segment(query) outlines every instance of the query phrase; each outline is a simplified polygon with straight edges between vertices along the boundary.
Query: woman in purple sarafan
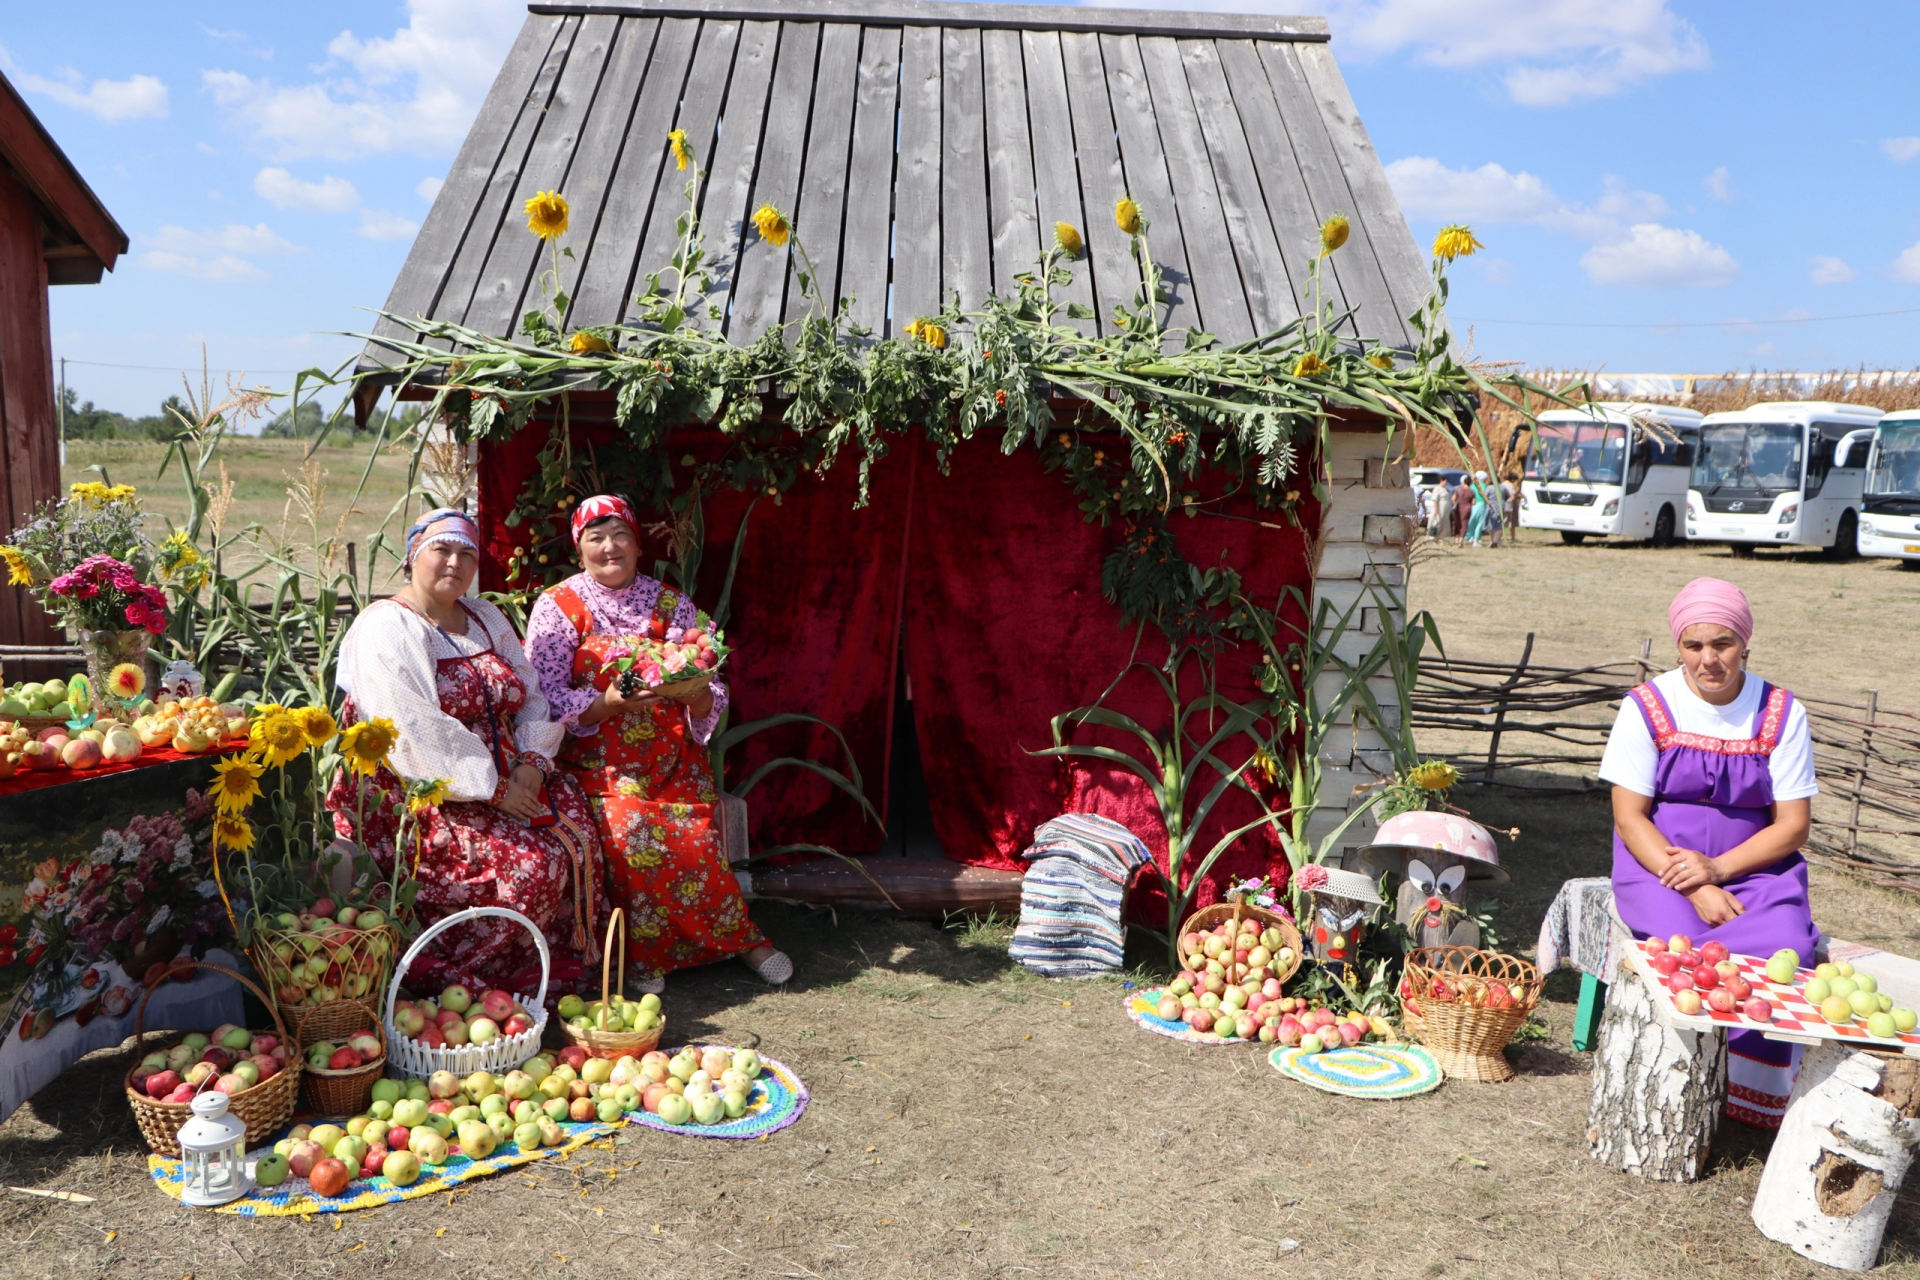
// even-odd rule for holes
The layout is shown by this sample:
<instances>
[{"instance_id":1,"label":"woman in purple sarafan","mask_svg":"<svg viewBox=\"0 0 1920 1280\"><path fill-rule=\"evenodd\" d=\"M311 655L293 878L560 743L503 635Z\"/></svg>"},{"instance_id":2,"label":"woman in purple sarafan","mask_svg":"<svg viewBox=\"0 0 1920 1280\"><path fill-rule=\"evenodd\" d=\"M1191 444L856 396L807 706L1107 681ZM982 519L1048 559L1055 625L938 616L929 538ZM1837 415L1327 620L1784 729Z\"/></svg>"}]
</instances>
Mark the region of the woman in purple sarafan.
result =
<instances>
[{"instance_id":1,"label":"woman in purple sarafan","mask_svg":"<svg viewBox=\"0 0 1920 1280\"><path fill-rule=\"evenodd\" d=\"M1717 939L1733 952L1766 957L1789 947L1809 964L1820 937L1810 914L1807 865L1800 852L1809 831L1811 798L1818 793L1807 714L1792 694L1745 671L1753 623L1749 602L1737 585L1701 577L1684 587L1668 609L1681 666L1633 689L1622 705L1604 754L1599 776L1611 784L1615 832L1612 879L1619 916L1637 937L1688 935L1696 946ZM1747 1030L1730 1036L1727 1115L1758 1127L1778 1128L1799 1062L1800 1048Z\"/></svg>"}]
</instances>

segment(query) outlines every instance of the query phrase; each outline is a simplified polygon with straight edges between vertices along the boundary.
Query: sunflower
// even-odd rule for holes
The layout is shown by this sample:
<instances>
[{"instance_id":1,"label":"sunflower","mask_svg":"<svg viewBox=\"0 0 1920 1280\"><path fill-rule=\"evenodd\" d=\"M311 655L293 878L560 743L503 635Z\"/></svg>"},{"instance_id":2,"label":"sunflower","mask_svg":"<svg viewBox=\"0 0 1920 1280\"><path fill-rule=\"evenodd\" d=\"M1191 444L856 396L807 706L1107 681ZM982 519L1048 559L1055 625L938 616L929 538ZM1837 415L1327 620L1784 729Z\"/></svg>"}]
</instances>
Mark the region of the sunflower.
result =
<instances>
[{"instance_id":1,"label":"sunflower","mask_svg":"<svg viewBox=\"0 0 1920 1280\"><path fill-rule=\"evenodd\" d=\"M1292 374L1295 378L1313 376L1325 371L1330 366L1313 352L1309 352L1302 355L1293 367Z\"/></svg>"},{"instance_id":2,"label":"sunflower","mask_svg":"<svg viewBox=\"0 0 1920 1280\"><path fill-rule=\"evenodd\" d=\"M1440 228L1432 248L1433 257L1450 261L1459 257L1471 256L1475 252L1484 247L1474 236L1469 227L1463 224L1451 224Z\"/></svg>"},{"instance_id":3,"label":"sunflower","mask_svg":"<svg viewBox=\"0 0 1920 1280\"><path fill-rule=\"evenodd\" d=\"M668 136L672 153L678 170L685 170L693 157L693 153L683 130L675 129L670 132Z\"/></svg>"},{"instance_id":4,"label":"sunflower","mask_svg":"<svg viewBox=\"0 0 1920 1280\"><path fill-rule=\"evenodd\" d=\"M777 248L785 246L791 234L791 226L786 216L770 204L764 204L753 214L752 219L761 239Z\"/></svg>"},{"instance_id":5,"label":"sunflower","mask_svg":"<svg viewBox=\"0 0 1920 1280\"><path fill-rule=\"evenodd\" d=\"M1084 241L1078 229L1068 222L1056 221L1054 231L1056 243L1070 258L1078 258L1084 250Z\"/></svg>"},{"instance_id":6,"label":"sunflower","mask_svg":"<svg viewBox=\"0 0 1920 1280\"><path fill-rule=\"evenodd\" d=\"M372 776L384 762L400 734L390 718L377 718L355 724L346 729L341 736L340 751L349 767L364 776Z\"/></svg>"},{"instance_id":7,"label":"sunflower","mask_svg":"<svg viewBox=\"0 0 1920 1280\"><path fill-rule=\"evenodd\" d=\"M1366 357L1367 363L1378 369L1385 371L1391 371L1394 367L1393 357L1384 351L1375 351Z\"/></svg>"},{"instance_id":8,"label":"sunflower","mask_svg":"<svg viewBox=\"0 0 1920 1280\"><path fill-rule=\"evenodd\" d=\"M303 732L312 746L318 747L323 746L337 735L339 729L336 720L325 707L309 706L292 713L298 718Z\"/></svg>"},{"instance_id":9,"label":"sunflower","mask_svg":"<svg viewBox=\"0 0 1920 1280\"><path fill-rule=\"evenodd\" d=\"M1320 228L1319 236L1322 247L1321 257L1328 256L1346 243L1350 233L1350 224L1346 215L1336 213L1325 221Z\"/></svg>"},{"instance_id":10,"label":"sunflower","mask_svg":"<svg viewBox=\"0 0 1920 1280\"><path fill-rule=\"evenodd\" d=\"M941 326L927 319L921 318L914 321L906 327L906 332L936 350L947 347L948 337L946 330Z\"/></svg>"},{"instance_id":11,"label":"sunflower","mask_svg":"<svg viewBox=\"0 0 1920 1280\"><path fill-rule=\"evenodd\" d=\"M31 586L34 581L32 569L24 553L11 546L0 546L0 558L4 560L9 575L8 586Z\"/></svg>"},{"instance_id":12,"label":"sunflower","mask_svg":"<svg viewBox=\"0 0 1920 1280\"><path fill-rule=\"evenodd\" d=\"M569 346L570 351L575 354L600 353L609 352L611 348L607 340L599 334L589 330L580 330L571 335Z\"/></svg>"},{"instance_id":13,"label":"sunflower","mask_svg":"<svg viewBox=\"0 0 1920 1280\"><path fill-rule=\"evenodd\" d=\"M1454 767L1442 761L1431 761L1419 765L1409 772L1407 780L1424 791L1438 793L1447 791L1458 781L1459 773Z\"/></svg>"},{"instance_id":14,"label":"sunflower","mask_svg":"<svg viewBox=\"0 0 1920 1280\"><path fill-rule=\"evenodd\" d=\"M526 201L524 208L527 218L528 230L544 241L550 241L564 235L568 228L569 218L569 205L560 193L553 191L543 191Z\"/></svg>"},{"instance_id":15,"label":"sunflower","mask_svg":"<svg viewBox=\"0 0 1920 1280\"><path fill-rule=\"evenodd\" d=\"M253 827L242 817L236 814L222 812L216 816L213 828L213 844L216 851L223 848L243 853L251 849L255 839Z\"/></svg>"},{"instance_id":16,"label":"sunflower","mask_svg":"<svg viewBox=\"0 0 1920 1280\"><path fill-rule=\"evenodd\" d=\"M449 780L445 779L414 780L407 786L407 800L409 812L417 815L428 809L442 804L447 797Z\"/></svg>"},{"instance_id":17,"label":"sunflower","mask_svg":"<svg viewBox=\"0 0 1920 1280\"><path fill-rule=\"evenodd\" d=\"M209 796L214 799L223 814L243 814L262 793L257 781L264 772L264 766L247 756L235 755L223 758L214 765L215 777L208 790Z\"/></svg>"},{"instance_id":18,"label":"sunflower","mask_svg":"<svg viewBox=\"0 0 1920 1280\"><path fill-rule=\"evenodd\" d=\"M1123 197L1115 206L1115 223L1121 231L1130 236L1139 233L1142 227L1141 211L1137 203L1128 197Z\"/></svg>"},{"instance_id":19,"label":"sunflower","mask_svg":"<svg viewBox=\"0 0 1920 1280\"><path fill-rule=\"evenodd\" d=\"M129 702L140 696L146 689L146 674L140 665L133 663L121 663L112 668L107 681L107 690L116 698Z\"/></svg>"},{"instance_id":20,"label":"sunflower","mask_svg":"<svg viewBox=\"0 0 1920 1280\"><path fill-rule=\"evenodd\" d=\"M298 713L275 707L270 711L255 718L249 728L249 749L273 767L283 767L308 748L308 739Z\"/></svg>"}]
</instances>

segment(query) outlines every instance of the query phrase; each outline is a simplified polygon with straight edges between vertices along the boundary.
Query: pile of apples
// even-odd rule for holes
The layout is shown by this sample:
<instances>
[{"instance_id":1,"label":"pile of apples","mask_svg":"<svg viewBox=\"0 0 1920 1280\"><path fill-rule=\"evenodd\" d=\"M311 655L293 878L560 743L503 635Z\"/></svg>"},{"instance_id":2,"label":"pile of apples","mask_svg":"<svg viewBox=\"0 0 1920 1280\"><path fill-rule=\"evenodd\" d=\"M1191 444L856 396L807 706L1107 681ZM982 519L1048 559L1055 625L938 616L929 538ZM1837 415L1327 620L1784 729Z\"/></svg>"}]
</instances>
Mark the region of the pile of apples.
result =
<instances>
[{"instance_id":1,"label":"pile of apples","mask_svg":"<svg viewBox=\"0 0 1920 1280\"><path fill-rule=\"evenodd\" d=\"M659 995L647 993L638 1001L630 1001L616 995L603 1002L596 1000L590 1003L575 995L562 996L557 1005L557 1013L568 1025L580 1030L644 1032L658 1026L661 1020L661 1001Z\"/></svg>"},{"instance_id":2,"label":"pile of apples","mask_svg":"<svg viewBox=\"0 0 1920 1280\"><path fill-rule=\"evenodd\" d=\"M1192 931L1182 935L1180 949L1186 966L1169 985L1155 1012L1165 1021L1183 1021L1196 1032L1228 1038L1275 1040L1276 1036L1260 1033L1276 1023L1282 1012L1277 1006L1282 990L1278 972L1291 969L1295 955L1277 928L1262 929L1258 920L1242 918L1237 927L1229 920L1205 931Z\"/></svg>"},{"instance_id":3,"label":"pile of apples","mask_svg":"<svg viewBox=\"0 0 1920 1280\"><path fill-rule=\"evenodd\" d=\"M351 1036L343 1046L325 1040L317 1041L306 1049L306 1064L312 1070L349 1070L365 1066L383 1058L383 1051L379 1039L370 1033L362 1032Z\"/></svg>"},{"instance_id":4,"label":"pile of apples","mask_svg":"<svg viewBox=\"0 0 1920 1280\"><path fill-rule=\"evenodd\" d=\"M517 1036L533 1028L535 1019L511 993L499 988L484 991L477 1000L466 986L456 984L447 987L436 997L396 1001L392 1021L398 1033L419 1044L434 1049L489 1044L503 1037Z\"/></svg>"},{"instance_id":5,"label":"pile of apples","mask_svg":"<svg viewBox=\"0 0 1920 1280\"><path fill-rule=\"evenodd\" d=\"M1890 996L1879 992L1877 981L1872 975L1858 972L1847 962L1819 964L1802 988L1805 998L1818 1008L1823 1019L1836 1026L1847 1026L1859 1020L1874 1037L1892 1039L1900 1034L1913 1031L1920 1021L1914 1010L1894 1005Z\"/></svg>"},{"instance_id":6,"label":"pile of apples","mask_svg":"<svg viewBox=\"0 0 1920 1280\"><path fill-rule=\"evenodd\" d=\"M176 1045L147 1054L132 1074L132 1084L154 1100L172 1103L190 1103L202 1089L233 1095L279 1074L288 1065L287 1045L273 1034L257 1035L235 1024L223 1024L211 1034L189 1033Z\"/></svg>"},{"instance_id":7,"label":"pile of apples","mask_svg":"<svg viewBox=\"0 0 1920 1280\"><path fill-rule=\"evenodd\" d=\"M224 705L205 695L182 700L166 699L158 703L143 706L144 713L133 722L132 729L145 746L169 746L182 753L197 754L218 749L231 738L246 737L249 728L244 709L236 705Z\"/></svg>"},{"instance_id":8,"label":"pile of apples","mask_svg":"<svg viewBox=\"0 0 1920 1280\"><path fill-rule=\"evenodd\" d=\"M302 913L280 912L262 927L267 975L280 1007L313 1006L344 998L365 998L382 978L391 943L383 931L389 919L381 910L339 905L330 897L321 897Z\"/></svg>"},{"instance_id":9,"label":"pile of apples","mask_svg":"<svg viewBox=\"0 0 1920 1280\"><path fill-rule=\"evenodd\" d=\"M743 1116L748 1106L754 1081L763 1073L764 1065L756 1052L747 1048L730 1052L715 1047L701 1051L689 1045L671 1057L662 1051L649 1052L640 1059L622 1058L612 1065L611 1080L631 1087L640 1082L640 1108L671 1125L699 1124L712 1125Z\"/></svg>"},{"instance_id":10,"label":"pile of apples","mask_svg":"<svg viewBox=\"0 0 1920 1280\"><path fill-rule=\"evenodd\" d=\"M1751 983L1743 976L1725 944L1712 939L1696 949L1688 935L1675 935L1665 940L1655 937L1645 943L1649 961L1671 993L1675 1010L1686 1015L1698 1015L1704 1006L1717 1012L1738 1013L1752 1022L1771 1023L1773 1008L1765 998L1754 994ZM1791 981L1798 957L1788 950L1769 959L1768 976L1773 981ZM1777 969L1786 973L1786 979L1773 978Z\"/></svg>"}]
</instances>

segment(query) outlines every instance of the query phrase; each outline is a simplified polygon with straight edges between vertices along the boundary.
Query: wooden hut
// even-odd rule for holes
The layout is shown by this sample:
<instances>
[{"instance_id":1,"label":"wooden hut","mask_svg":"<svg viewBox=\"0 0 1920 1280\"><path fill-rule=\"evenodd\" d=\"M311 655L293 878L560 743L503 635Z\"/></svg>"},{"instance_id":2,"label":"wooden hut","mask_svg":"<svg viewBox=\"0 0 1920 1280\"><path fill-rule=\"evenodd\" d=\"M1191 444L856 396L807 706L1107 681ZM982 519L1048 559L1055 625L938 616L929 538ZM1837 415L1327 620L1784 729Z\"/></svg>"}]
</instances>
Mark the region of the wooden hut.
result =
<instances>
[{"instance_id":1,"label":"wooden hut","mask_svg":"<svg viewBox=\"0 0 1920 1280\"><path fill-rule=\"evenodd\" d=\"M39 502L55 496L59 489L60 450L53 371L48 286L97 283L128 247L128 238L4 75L0 75L0 515L7 530L17 527ZM44 644L52 638L51 625L37 604L21 588L0 588L0 645Z\"/></svg>"},{"instance_id":2,"label":"wooden hut","mask_svg":"<svg viewBox=\"0 0 1920 1280\"><path fill-rule=\"evenodd\" d=\"M1323 19L891 0L813 0L778 6L742 0L535 3L385 304L392 314L448 320L504 337L539 303L544 251L523 227L522 204L538 190L564 190L573 210L559 284L572 299L568 328L630 321L636 292L673 251L684 181L663 141L682 129L711 173L700 197L721 330L741 344L807 311L792 261L751 251L750 211L768 202L792 212L826 295L876 335L899 334L913 317L1011 292L1062 220L1086 232L1071 294L1105 327L1138 278L1111 210L1122 194L1144 207L1171 292L1171 320L1237 342L1278 328L1311 308L1306 262L1319 253L1318 226L1336 211L1351 219L1351 240L1326 266L1321 286L1357 336L1403 349L1431 281L1333 59ZM1011 869L1035 822L1069 807L1108 810L1147 834L1155 824L1119 784L1033 759L1053 714L1092 699L1126 662L1128 640L1099 591L1104 539L1036 461L980 440L957 450L945 472L926 451L904 448L875 471L872 505L855 511L848 466L757 513L734 592L733 636L749 647L733 678L743 715L806 709L836 722L851 739L877 803L898 813L902 779L917 763L896 748L910 726L940 846L959 861ZM1203 563L1226 547L1255 564L1262 591L1289 583L1350 602L1369 564L1396 581L1410 496L1379 422L1352 422L1334 440L1332 499L1308 531L1194 520L1190 558ZM493 538L486 574L496 584L516 534L502 520L548 433L540 426L480 448L479 511ZM759 834L871 850L878 839L823 788L755 804ZM1335 814L1373 750L1349 733L1325 758ZM722 574L745 500L708 506L708 568ZM570 419L586 444L612 410L574 399ZM373 343L363 369L392 358Z\"/></svg>"}]
</instances>

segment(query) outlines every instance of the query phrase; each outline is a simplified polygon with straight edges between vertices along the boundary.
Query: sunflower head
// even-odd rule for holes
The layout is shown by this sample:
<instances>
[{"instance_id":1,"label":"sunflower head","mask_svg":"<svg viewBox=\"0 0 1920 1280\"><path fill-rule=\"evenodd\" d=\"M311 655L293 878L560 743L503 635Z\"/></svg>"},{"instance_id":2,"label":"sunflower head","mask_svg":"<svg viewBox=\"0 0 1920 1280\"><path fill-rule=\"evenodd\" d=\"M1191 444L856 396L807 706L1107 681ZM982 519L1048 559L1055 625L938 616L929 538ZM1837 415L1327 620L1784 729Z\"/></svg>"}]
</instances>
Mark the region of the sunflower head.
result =
<instances>
[{"instance_id":1,"label":"sunflower head","mask_svg":"<svg viewBox=\"0 0 1920 1280\"><path fill-rule=\"evenodd\" d=\"M141 665L133 663L121 663L112 668L107 680L107 689L112 696L122 701L131 702L145 692L147 681L145 672Z\"/></svg>"},{"instance_id":2,"label":"sunflower head","mask_svg":"<svg viewBox=\"0 0 1920 1280\"><path fill-rule=\"evenodd\" d=\"M225 849L243 853L251 849L255 840L254 830L249 822L243 817L233 813L223 812L216 815L213 828L213 843L215 850Z\"/></svg>"},{"instance_id":3,"label":"sunflower head","mask_svg":"<svg viewBox=\"0 0 1920 1280\"><path fill-rule=\"evenodd\" d=\"M1345 244L1350 234L1350 223L1346 215L1336 213L1325 221L1320 228L1319 235L1322 248L1321 257L1328 256Z\"/></svg>"},{"instance_id":4,"label":"sunflower head","mask_svg":"<svg viewBox=\"0 0 1920 1280\"><path fill-rule=\"evenodd\" d=\"M604 336L591 330L580 330L571 335L568 348L575 354L604 353L611 350L610 344Z\"/></svg>"},{"instance_id":5,"label":"sunflower head","mask_svg":"<svg viewBox=\"0 0 1920 1280\"><path fill-rule=\"evenodd\" d=\"M340 751L348 766L363 776L371 776L384 764L399 735L398 730L389 718L377 718L352 725L341 735Z\"/></svg>"},{"instance_id":6,"label":"sunflower head","mask_svg":"<svg viewBox=\"0 0 1920 1280\"><path fill-rule=\"evenodd\" d=\"M907 326L906 332L928 346L937 349L943 349L947 346L948 336L944 328L930 320L920 317Z\"/></svg>"},{"instance_id":7,"label":"sunflower head","mask_svg":"<svg viewBox=\"0 0 1920 1280\"><path fill-rule=\"evenodd\" d=\"M406 790L409 813L417 815L428 809L442 804L446 798L450 781L446 779L424 779L409 782Z\"/></svg>"},{"instance_id":8,"label":"sunflower head","mask_svg":"<svg viewBox=\"0 0 1920 1280\"><path fill-rule=\"evenodd\" d=\"M31 586L34 580L32 568L24 553L11 546L0 546L0 559L4 559L8 574L8 586Z\"/></svg>"},{"instance_id":9,"label":"sunflower head","mask_svg":"<svg viewBox=\"0 0 1920 1280\"><path fill-rule=\"evenodd\" d=\"M693 157L693 152L683 130L673 129L668 136L671 150L677 169L684 171Z\"/></svg>"},{"instance_id":10,"label":"sunflower head","mask_svg":"<svg viewBox=\"0 0 1920 1280\"><path fill-rule=\"evenodd\" d=\"M309 706L292 713L297 716L303 732L312 746L322 747L339 732L335 717L324 707Z\"/></svg>"},{"instance_id":11,"label":"sunflower head","mask_svg":"<svg viewBox=\"0 0 1920 1280\"><path fill-rule=\"evenodd\" d=\"M570 212L568 203L560 193L553 191L542 191L526 201L524 208L529 230L543 241L552 241L567 232Z\"/></svg>"},{"instance_id":12,"label":"sunflower head","mask_svg":"<svg viewBox=\"0 0 1920 1280\"><path fill-rule=\"evenodd\" d=\"M1139 205L1129 197L1124 197L1117 202L1114 215L1117 227L1125 234L1131 236L1139 233L1143 227Z\"/></svg>"},{"instance_id":13,"label":"sunflower head","mask_svg":"<svg viewBox=\"0 0 1920 1280\"><path fill-rule=\"evenodd\" d=\"M1434 793L1447 792L1458 780L1458 771L1445 761L1431 761L1419 765L1409 772L1407 780L1422 790Z\"/></svg>"},{"instance_id":14,"label":"sunflower head","mask_svg":"<svg viewBox=\"0 0 1920 1280\"><path fill-rule=\"evenodd\" d=\"M282 768L308 748L308 738L298 713L276 707L254 719L249 728L249 748L268 764Z\"/></svg>"},{"instance_id":15,"label":"sunflower head","mask_svg":"<svg viewBox=\"0 0 1920 1280\"><path fill-rule=\"evenodd\" d=\"M753 213L752 220L761 239L777 248L785 246L791 235L791 226L786 216L772 204L763 204Z\"/></svg>"},{"instance_id":16,"label":"sunflower head","mask_svg":"<svg viewBox=\"0 0 1920 1280\"><path fill-rule=\"evenodd\" d=\"M1078 229L1066 221L1056 221L1054 231L1056 244L1071 258L1078 258L1085 249L1084 241Z\"/></svg>"},{"instance_id":17,"label":"sunflower head","mask_svg":"<svg viewBox=\"0 0 1920 1280\"><path fill-rule=\"evenodd\" d=\"M264 772L264 766L246 756L235 755L223 758L214 765L215 776L209 788L209 794L215 801L220 811L225 814L243 814L255 799L262 794L258 780Z\"/></svg>"},{"instance_id":18,"label":"sunflower head","mask_svg":"<svg viewBox=\"0 0 1920 1280\"><path fill-rule=\"evenodd\" d=\"M1292 371L1294 377L1307 377L1319 374L1327 370L1329 366L1322 359L1312 352L1306 352L1296 362Z\"/></svg>"},{"instance_id":19,"label":"sunflower head","mask_svg":"<svg viewBox=\"0 0 1920 1280\"><path fill-rule=\"evenodd\" d=\"M1383 371L1391 371L1394 367L1393 357L1385 351L1375 351L1366 357L1367 363Z\"/></svg>"},{"instance_id":20,"label":"sunflower head","mask_svg":"<svg viewBox=\"0 0 1920 1280\"><path fill-rule=\"evenodd\" d=\"M1475 252L1484 247L1474 236L1469 227L1463 224L1450 224L1441 228L1434 242L1432 252L1435 258L1450 261L1459 257L1471 256Z\"/></svg>"}]
</instances>

